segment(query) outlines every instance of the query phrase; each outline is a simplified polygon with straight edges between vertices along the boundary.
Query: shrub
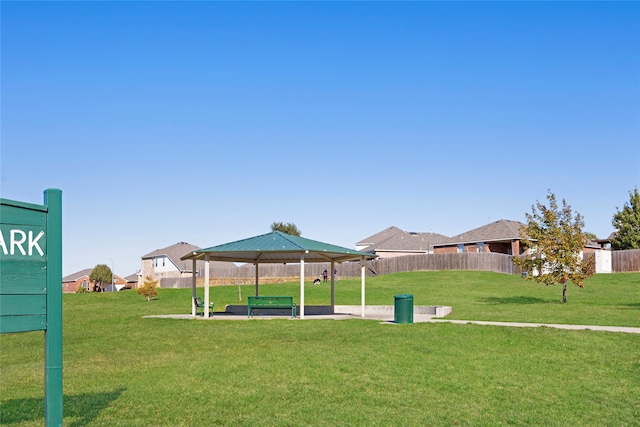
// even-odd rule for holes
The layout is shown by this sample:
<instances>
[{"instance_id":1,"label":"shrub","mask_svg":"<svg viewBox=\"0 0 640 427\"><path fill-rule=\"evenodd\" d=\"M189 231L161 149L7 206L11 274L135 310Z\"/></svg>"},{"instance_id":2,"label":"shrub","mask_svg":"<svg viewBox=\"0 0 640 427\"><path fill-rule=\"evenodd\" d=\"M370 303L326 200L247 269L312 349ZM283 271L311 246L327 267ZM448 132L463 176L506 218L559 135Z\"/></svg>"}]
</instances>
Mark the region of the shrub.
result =
<instances>
[{"instance_id":1,"label":"shrub","mask_svg":"<svg viewBox=\"0 0 640 427\"><path fill-rule=\"evenodd\" d=\"M153 298L157 297L158 293L156 288L158 281L153 279L149 276L147 276L142 286L137 289L137 293L144 296L149 302Z\"/></svg>"}]
</instances>

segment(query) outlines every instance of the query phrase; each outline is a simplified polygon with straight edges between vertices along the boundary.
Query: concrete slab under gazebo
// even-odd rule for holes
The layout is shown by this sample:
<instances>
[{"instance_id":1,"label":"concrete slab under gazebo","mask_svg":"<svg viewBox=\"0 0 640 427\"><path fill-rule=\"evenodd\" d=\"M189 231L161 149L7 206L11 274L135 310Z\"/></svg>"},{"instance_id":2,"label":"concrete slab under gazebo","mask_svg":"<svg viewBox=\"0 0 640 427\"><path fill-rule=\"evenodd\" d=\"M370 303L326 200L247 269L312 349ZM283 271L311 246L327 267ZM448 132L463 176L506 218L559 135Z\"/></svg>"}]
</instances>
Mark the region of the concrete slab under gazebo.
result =
<instances>
[{"instance_id":1,"label":"concrete slab under gazebo","mask_svg":"<svg viewBox=\"0 0 640 427\"><path fill-rule=\"evenodd\" d=\"M330 262L332 273L335 269L335 263L360 260L361 264L361 305L362 317L365 317L365 265L366 259L378 257L371 254L309 239L286 234L278 231L273 232L208 248L196 250L182 257L182 260L192 260L194 273L196 271L196 261L201 260L205 261L204 276L204 318L208 317L210 297L209 286L209 261L222 261L251 263L255 265L255 295L259 296L259 263L300 263L300 305L299 315L302 320L305 314L304 292L305 288L304 277L304 263L311 263ZM334 274L331 274L331 312L333 313L335 305L335 291ZM196 296L196 278L194 274L192 284L192 315L196 316L196 309L193 300Z\"/></svg>"}]
</instances>

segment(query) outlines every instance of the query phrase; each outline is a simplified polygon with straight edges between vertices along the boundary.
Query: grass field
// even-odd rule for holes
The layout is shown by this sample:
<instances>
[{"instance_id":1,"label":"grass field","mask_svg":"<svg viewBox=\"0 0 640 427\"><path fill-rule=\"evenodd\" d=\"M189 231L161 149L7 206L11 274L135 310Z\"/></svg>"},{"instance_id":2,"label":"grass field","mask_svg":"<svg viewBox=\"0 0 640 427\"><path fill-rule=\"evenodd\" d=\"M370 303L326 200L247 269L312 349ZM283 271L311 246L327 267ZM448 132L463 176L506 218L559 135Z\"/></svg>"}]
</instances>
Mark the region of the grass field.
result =
<instances>
[{"instance_id":1,"label":"grass field","mask_svg":"<svg viewBox=\"0 0 640 427\"><path fill-rule=\"evenodd\" d=\"M640 426L640 335L619 333L443 324L390 325L370 320L300 320L204 321L141 318L147 314L187 313L190 308L190 290L160 290L159 299L147 302L133 291L101 294L64 295L64 404L65 426L190 426L201 425L242 426L345 425L368 426L459 425ZM415 305L452 305L452 318L463 319L640 326L640 274L598 275L588 280L585 289L569 288L567 304L560 304L561 288L533 284L517 277L483 272L418 272L367 279L367 304L393 305L393 294L413 293ZM0 425L43 426L43 336L42 332L0 335ZM211 294L218 310L252 293L253 286L212 288ZM359 304L359 280L341 280L336 291L336 304ZM329 304L328 285L306 287L306 304ZM261 293L298 295L298 283L261 286Z\"/></svg>"}]
</instances>

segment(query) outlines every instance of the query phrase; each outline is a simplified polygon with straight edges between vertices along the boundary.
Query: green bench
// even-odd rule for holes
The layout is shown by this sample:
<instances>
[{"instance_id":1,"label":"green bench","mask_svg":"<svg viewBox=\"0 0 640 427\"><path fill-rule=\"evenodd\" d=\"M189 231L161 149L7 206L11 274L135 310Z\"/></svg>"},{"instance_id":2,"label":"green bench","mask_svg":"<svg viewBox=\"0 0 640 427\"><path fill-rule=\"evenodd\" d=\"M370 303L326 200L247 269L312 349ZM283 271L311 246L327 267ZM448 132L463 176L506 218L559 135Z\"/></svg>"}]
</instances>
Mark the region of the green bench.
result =
<instances>
[{"instance_id":1,"label":"green bench","mask_svg":"<svg viewBox=\"0 0 640 427\"><path fill-rule=\"evenodd\" d=\"M196 315L203 316L204 316L204 304L202 301L201 297L194 297L193 299L196 310ZM214 307L214 303L210 301L209 306L209 317L213 316Z\"/></svg>"},{"instance_id":2,"label":"green bench","mask_svg":"<svg viewBox=\"0 0 640 427\"><path fill-rule=\"evenodd\" d=\"M291 309L291 317L296 318L296 305L293 301L293 297L289 296L248 296L248 317L253 317L255 309Z\"/></svg>"}]
</instances>

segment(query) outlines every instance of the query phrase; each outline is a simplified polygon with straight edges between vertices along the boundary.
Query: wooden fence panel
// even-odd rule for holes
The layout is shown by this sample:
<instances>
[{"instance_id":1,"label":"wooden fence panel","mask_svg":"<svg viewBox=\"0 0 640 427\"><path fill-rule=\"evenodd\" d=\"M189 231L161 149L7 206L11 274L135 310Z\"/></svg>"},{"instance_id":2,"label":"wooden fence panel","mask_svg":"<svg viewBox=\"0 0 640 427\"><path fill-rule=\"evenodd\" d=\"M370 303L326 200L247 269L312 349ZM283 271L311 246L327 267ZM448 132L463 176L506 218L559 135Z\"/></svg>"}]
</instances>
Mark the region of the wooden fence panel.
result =
<instances>
[{"instance_id":1,"label":"wooden fence panel","mask_svg":"<svg viewBox=\"0 0 640 427\"><path fill-rule=\"evenodd\" d=\"M612 251L612 272L640 272L640 249L635 249L633 250L628 250Z\"/></svg>"},{"instance_id":2,"label":"wooden fence panel","mask_svg":"<svg viewBox=\"0 0 640 427\"><path fill-rule=\"evenodd\" d=\"M420 271L468 270L483 271L490 271L507 274L521 274L521 270L513 264L511 255L492 253L449 253L441 254L410 255L399 257L371 260L366 262L365 274L369 277L403 272ZM253 284L255 280L255 265L249 264L235 268L213 267L210 274L211 284L218 285ZM276 283L282 281L298 281L300 276L300 264L259 264L259 277L261 283ZM636 250L612 251L612 272L640 272L640 249ZM360 261L335 264L338 279L345 278L360 278L361 270ZM331 263L305 263L305 279L309 281L315 278L321 278L323 270L327 269L331 275ZM187 288L191 286L191 278L160 279L160 288ZM202 268L198 272L198 286L202 286L204 272Z\"/></svg>"}]
</instances>

